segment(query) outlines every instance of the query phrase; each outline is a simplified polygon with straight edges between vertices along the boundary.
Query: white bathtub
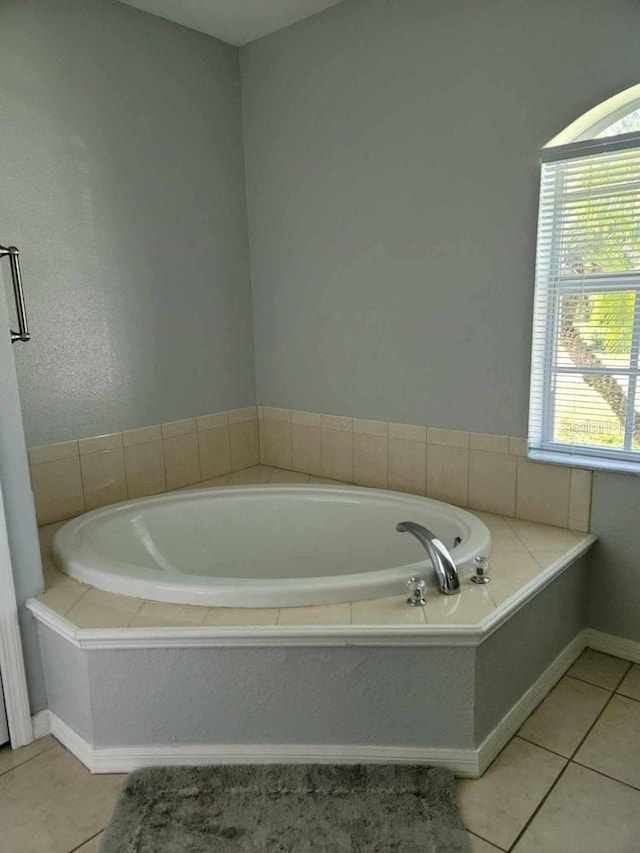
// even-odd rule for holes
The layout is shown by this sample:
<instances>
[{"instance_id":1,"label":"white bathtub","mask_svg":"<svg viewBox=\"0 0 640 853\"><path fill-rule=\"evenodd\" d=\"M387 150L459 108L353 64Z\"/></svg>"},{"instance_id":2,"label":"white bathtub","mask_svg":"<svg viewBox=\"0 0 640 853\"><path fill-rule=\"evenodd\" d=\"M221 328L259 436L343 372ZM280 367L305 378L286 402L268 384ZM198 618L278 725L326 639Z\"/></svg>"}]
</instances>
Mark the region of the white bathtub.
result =
<instances>
[{"instance_id":1,"label":"white bathtub","mask_svg":"<svg viewBox=\"0 0 640 853\"><path fill-rule=\"evenodd\" d=\"M53 560L60 569L76 579L107 591L158 601L214 606L269 607L321 604L382 597L404 593L410 575L424 571L431 585L435 583L434 573L423 548L413 536L395 532L398 521L413 520L433 530L451 551L462 577L470 572L474 556L490 554L491 542L488 528L471 513L438 501L392 492L348 486L281 485L220 488L182 492L134 500L92 511L64 525L53 538Z\"/></svg>"}]
</instances>

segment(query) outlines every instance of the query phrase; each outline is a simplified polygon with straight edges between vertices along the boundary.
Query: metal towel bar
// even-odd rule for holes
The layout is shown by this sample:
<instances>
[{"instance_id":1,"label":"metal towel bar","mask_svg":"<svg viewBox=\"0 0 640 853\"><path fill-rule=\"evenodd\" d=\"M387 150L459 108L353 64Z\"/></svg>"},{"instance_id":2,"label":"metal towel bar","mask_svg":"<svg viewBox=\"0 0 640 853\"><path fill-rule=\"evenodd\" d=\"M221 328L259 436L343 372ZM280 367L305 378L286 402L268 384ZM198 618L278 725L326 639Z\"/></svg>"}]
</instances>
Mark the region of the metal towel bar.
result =
<instances>
[{"instance_id":1,"label":"metal towel bar","mask_svg":"<svg viewBox=\"0 0 640 853\"><path fill-rule=\"evenodd\" d=\"M31 338L28 326L19 259L19 251L15 246L5 247L0 246L0 258L8 256L11 269L12 281L17 314L18 326L18 332L10 331L12 344L18 341L24 342L28 342Z\"/></svg>"}]
</instances>

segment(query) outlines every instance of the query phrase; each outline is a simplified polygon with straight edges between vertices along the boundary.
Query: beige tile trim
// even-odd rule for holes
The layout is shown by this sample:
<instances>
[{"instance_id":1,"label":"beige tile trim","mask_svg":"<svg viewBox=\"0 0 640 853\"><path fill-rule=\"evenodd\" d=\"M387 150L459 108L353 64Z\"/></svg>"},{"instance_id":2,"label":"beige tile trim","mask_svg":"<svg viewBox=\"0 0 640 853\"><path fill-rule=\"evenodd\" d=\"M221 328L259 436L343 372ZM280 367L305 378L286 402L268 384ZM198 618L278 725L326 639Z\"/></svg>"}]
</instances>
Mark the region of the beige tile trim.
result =
<instances>
[{"instance_id":1,"label":"beige tile trim","mask_svg":"<svg viewBox=\"0 0 640 853\"><path fill-rule=\"evenodd\" d=\"M123 441L122 432L107 434L93 437L80 439L78 442L79 450L81 456L94 453L120 449L123 445Z\"/></svg>"},{"instance_id":2,"label":"beige tile trim","mask_svg":"<svg viewBox=\"0 0 640 853\"><path fill-rule=\"evenodd\" d=\"M387 422L372 420L353 418L353 428L354 434L361 434L379 437L388 437L389 425Z\"/></svg>"},{"instance_id":3,"label":"beige tile trim","mask_svg":"<svg viewBox=\"0 0 640 853\"><path fill-rule=\"evenodd\" d=\"M200 416L196 419L197 431L203 431L220 427L227 426L229 423L229 412L223 412L221 413L216 413L203 416Z\"/></svg>"},{"instance_id":4,"label":"beige tile trim","mask_svg":"<svg viewBox=\"0 0 640 853\"><path fill-rule=\"evenodd\" d=\"M161 425L155 425L124 431L122 434L124 447L135 446L133 445L159 440L162 438L162 430Z\"/></svg>"},{"instance_id":5,"label":"beige tile trim","mask_svg":"<svg viewBox=\"0 0 640 853\"><path fill-rule=\"evenodd\" d=\"M322 429L330 429L351 432L353 429L353 418L345 416L341 416L321 414L320 417L320 425Z\"/></svg>"},{"instance_id":6,"label":"beige tile trim","mask_svg":"<svg viewBox=\"0 0 640 853\"><path fill-rule=\"evenodd\" d=\"M29 462L32 464L41 464L56 461L63 459L77 457L79 454L79 449L78 440L31 447L28 452Z\"/></svg>"},{"instance_id":7,"label":"beige tile trim","mask_svg":"<svg viewBox=\"0 0 640 853\"><path fill-rule=\"evenodd\" d=\"M388 427L389 439L395 439L422 443L426 443L427 439L427 428L423 426L418 426L402 423L389 422Z\"/></svg>"},{"instance_id":8,"label":"beige tile trim","mask_svg":"<svg viewBox=\"0 0 640 853\"><path fill-rule=\"evenodd\" d=\"M321 415L317 413L301 411L295 410L291 410L291 421L293 425L321 427Z\"/></svg>"},{"instance_id":9,"label":"beige tile trim","mask_svg":"<svg viewBox=\"0 0 640 853\"><path fill-rule=\"evenodd\" d=\"M427 431L427 437L428 443L468 449L470 445L470 432L464 431L447 429L433 428L429 427Z\"/></svg>"},{"instance_id":10,"label":"beige tile trim","mask_svg":"<svg viewBox=\"0 0 640 853\"><path fill-rule=\"evenodd\" d=\"M196 418L187 419L161 424L163 439L175 437L196 432L197 428L197 422Z\"/></svg>"},{"instance_id":11,"label":"beige tile trim","mask_svg":"<svg viewBox=\"0 0 640 853\"><path fill-rule=\"evenodd\" d=\"M272 407L261 407L262 411L262 418L265 420L289 423L291 422L291 411L292 410Z\"/></svg>"}]
</instances>

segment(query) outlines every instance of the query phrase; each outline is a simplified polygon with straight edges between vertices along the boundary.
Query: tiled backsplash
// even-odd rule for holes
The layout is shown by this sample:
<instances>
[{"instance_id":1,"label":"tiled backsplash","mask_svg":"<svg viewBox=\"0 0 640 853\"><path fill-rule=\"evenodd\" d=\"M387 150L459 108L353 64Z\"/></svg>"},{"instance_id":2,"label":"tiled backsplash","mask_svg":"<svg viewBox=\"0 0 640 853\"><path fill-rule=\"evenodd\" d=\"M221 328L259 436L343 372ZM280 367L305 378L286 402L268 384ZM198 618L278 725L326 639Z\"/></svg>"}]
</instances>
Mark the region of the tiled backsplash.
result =
<instances>
[{"instance_id":1,"label":"tiled backsplash","mask_svg":"<svg viewBox=\"0 0 640 853\"><path fill-rule=\"evenodd\" d=\"M188 486L260 463L326 478L424 495L466 507L582 531L588 531L591 499L591 471L527 461L525 438L484 434L267 407L252 407L87 439L31 448L29 454L38 521L41 525L68 518L106 504Z\"/></svg>"},{"instance_id":2,"label":"tiled backsplash","mask_svg":"<svg viewBox=\"0 0 640 853\"><path fill-rule=\"evenodd\" d=\"M151 495L194 484L258 464L259 458L258 426L256 406L101 436L30 448L29 452L30 468L38 521L40 525L73 517L91 509L130 498Z\"/></svg>"},{"instance_id":3,"label":"tiled backsplash","mask_svg":"<svg viewBox=\"0 0 640 853\"><path fill-rule=\"evenodd\" d=\"M530 461L526 458L526 439L519 437L494 435L320 414L278 408L258 407L261 463L358 484L409 492L442 500L461 506L582 531L588 531L591 499L591 471Z\"/></svg>"}]
</instances>

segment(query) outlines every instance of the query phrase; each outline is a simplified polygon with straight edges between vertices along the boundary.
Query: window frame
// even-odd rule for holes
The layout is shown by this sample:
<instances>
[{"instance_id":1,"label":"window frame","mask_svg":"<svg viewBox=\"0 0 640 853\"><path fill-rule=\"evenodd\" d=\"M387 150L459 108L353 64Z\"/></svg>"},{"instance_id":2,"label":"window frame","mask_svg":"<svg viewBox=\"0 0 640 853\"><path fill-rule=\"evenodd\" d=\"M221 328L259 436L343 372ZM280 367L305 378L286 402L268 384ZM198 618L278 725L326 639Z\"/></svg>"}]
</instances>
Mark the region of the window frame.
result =
<instances>
[{"instance_id":1,"label":"window frame","mask_svg":"<svg viewBox=\"0 0 640 853\"><path fill-rule=\"evenodd\" d=\"M594 154L616 153L631 149L640 151L640 132L607 137L585 138L589 132L598 133L615 122L638 109L637 97L623 109L619 107L592 123L588 130L582 125L575 141L554 144L563 134L543 149L536 257L536 275L531 370L528 455L531 459L574 466L640 473L640 451L632 448L637 395L640 399L640 270L597 274L560 275L558 258L559 242L552 233L563 226L555 220L562 212L562 188L549 189L545 183L545 164L566 160L577 162ZM600 369L576 366L559 369L553 358L558 342L558 298L572 290L576 293L605 293L610 291L632 290L636 295L633 316L629 362L625 368L604 367ZM564 373L628 376L627 406L624 427L624 448L619 448L556 441L553 436L555 414L554 386L556 377ZM550 201L554 217L551 226L552 238L543 238L542 215L548 214ZM637 178L640 184L640 164Z\"/></svg>"}]
</instances>

